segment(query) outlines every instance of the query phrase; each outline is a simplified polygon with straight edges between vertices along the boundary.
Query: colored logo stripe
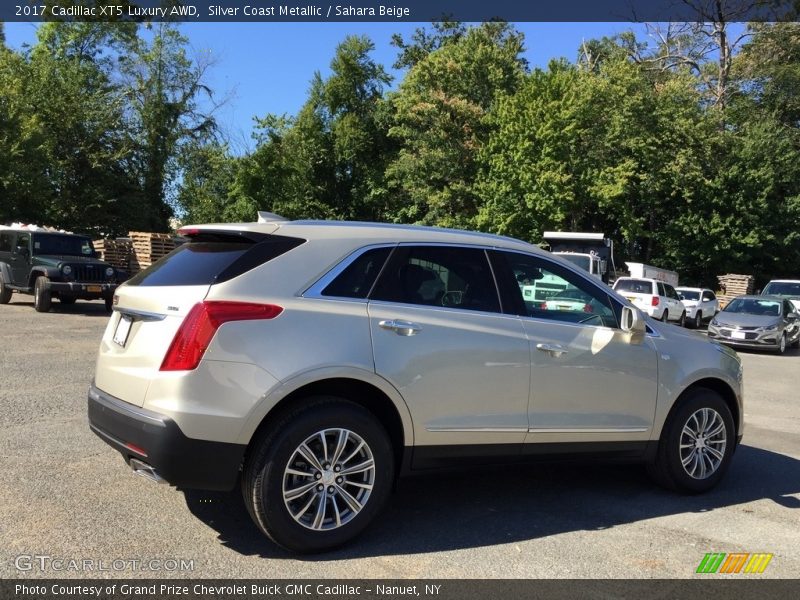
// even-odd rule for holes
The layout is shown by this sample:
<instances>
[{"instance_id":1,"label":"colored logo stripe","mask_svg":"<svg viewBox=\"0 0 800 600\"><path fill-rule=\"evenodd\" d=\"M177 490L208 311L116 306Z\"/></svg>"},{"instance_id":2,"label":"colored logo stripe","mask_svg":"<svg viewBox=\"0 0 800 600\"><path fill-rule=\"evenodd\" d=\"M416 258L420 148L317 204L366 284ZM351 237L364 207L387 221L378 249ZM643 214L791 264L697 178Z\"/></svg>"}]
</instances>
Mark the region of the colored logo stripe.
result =
<instances>
[{"instance_id":1,"label":"colored logo stripe","mask_svg":"<svg viewBox=\"0 0 800 600\"><path fill-rule=\"evenodd\" d=\"M750 559L747 564L744 571L746 573L763 573L773 556L773 554L759 553L761 554L752 554Z\"/></svg>"},{"instance_id":2,"label":"colored logo stripe","mask_svg":"<svg viewBox=\"0 0 800 600\"><path fill-rule=\"evenodd\" d=\"M741 572L752 574L763 573L774 555L770 553L757 553L753 554L745 553L707 553L701 561L696 571L698 573L709 574L713 574L718 572L722 574L737 574Z\"/></svg>"},{"instance_id":3,"label":"colored logo stripe","mask_svg":"<svg viewBox=\"0 0 800 600\"><path fill-rule=\"evenodd\" d=\"M697 573L716 573L722 562L725 557L725 553L707 553L696 570Z\"/></svg>"}]
</instances>

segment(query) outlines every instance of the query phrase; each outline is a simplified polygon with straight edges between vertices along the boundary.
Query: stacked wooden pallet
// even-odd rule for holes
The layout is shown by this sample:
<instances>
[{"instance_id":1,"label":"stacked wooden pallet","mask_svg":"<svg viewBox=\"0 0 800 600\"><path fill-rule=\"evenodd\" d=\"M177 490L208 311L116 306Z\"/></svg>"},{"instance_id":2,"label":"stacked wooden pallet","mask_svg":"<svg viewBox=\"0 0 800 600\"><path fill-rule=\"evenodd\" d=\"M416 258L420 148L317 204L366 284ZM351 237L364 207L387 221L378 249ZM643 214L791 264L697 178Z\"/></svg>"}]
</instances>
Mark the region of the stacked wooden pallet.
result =
<instances>
[{"instance_id":1,"label":"stacked wooden pallet","mask_svg":"<svg viewBox=\"0 0 800 600\"><path fill-rule=\"evenodd\" d=\"M720 304L721 309L731 300L737 296L753 293L754 277L750 275L729 274L718 276L718 280L720 285L720 292L717 296Z\"/></svg>"},{"instance_id":2,"label":"stacked wooden pallet","mask_svg":"<svg viewBox=\"0 0 800 600\"><path fill-rule=\"evenodd\" d=\"M123 239L114 240L112 239L97 240L93 243L96 251L100 259L117 268L128 270L129 266L129 262L132 251L131 241Z\"/></svg>"},{"instance_id":3,"label":"stacked wooden pallet","mask_svg":"<svg viewBox=\"0 0 800 600\"><path fill-rule=\"evenodd\" d=\"M131 240L132 250L129 269L131 275L147 268L174 249L174 242L169 234L161 233L137 232L129 232L129 236Z\"/></svg>"}]
</instances>

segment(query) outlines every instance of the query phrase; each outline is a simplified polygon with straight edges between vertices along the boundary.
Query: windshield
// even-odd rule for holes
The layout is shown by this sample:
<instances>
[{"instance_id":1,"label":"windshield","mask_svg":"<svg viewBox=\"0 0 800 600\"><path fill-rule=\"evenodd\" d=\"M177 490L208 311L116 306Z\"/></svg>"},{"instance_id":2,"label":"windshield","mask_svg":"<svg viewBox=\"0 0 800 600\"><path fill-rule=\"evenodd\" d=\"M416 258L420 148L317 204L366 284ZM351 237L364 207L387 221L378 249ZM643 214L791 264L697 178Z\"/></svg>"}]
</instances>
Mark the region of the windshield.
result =
<instances>
[{"instance_id":1,"label":"windshield","mask_svg":"<svg viewBox=\"0 0 800 600\"><path fill-rule=\"evenodd\" d=\"M585 271L590 272L590 259L588 256L576 254L559 254L558 256L567 260Z\"/></svg>"},{"instance_id":2,"label":"windshield","mask_svg":"<svg viewBox=\"0 0 800 600\"><path fill-rule=\"evenodd\" d=\"M763 295L775 295L794 298L800 298L800 282L770 282L763 290Z\"/></svg>"},{"instance_id":3,"label":"windshield","mask_svg":"<svg viewBox=\"0 0 800 600\"><path fill-rule=\"evenodd\" d=\"M724 312L729 313L741 313L766 316L781 316L781 303L776 301L768 300L764 300L753 298L736 298L725 307Z\"/></svg>"},{"instance_id":4,"label":"windshield","mask_svg":"<svg viewBox=\"0 0 800 600\"><path fill-rule=\"evenodd\" d=\"M38 255L60 255L77 256L94 257L94 249L90 239L78 236L64 235L35 234L33 242L33 254Z\"/></svg>"},{"instance_id":5,"label":"windshield","mask_svg":"<svg viewBox=\"0 0 800 600\"><path fill-rule=\"evenodd\" d=\"M700 301L700 292L696 291L683 290L679 288L677 291L685 300L694 301Z\"/></svg>"}]
</instances>

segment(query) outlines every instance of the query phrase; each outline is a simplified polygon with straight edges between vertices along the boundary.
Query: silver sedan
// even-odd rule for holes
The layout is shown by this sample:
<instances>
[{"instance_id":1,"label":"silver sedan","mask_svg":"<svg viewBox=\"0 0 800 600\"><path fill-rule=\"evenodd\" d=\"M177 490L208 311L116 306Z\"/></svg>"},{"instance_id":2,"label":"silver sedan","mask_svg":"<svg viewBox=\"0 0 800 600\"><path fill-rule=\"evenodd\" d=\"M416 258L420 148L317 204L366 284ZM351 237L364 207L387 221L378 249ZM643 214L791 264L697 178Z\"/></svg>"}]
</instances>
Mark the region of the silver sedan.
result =
<instances>
[{"instance_id":1,"label":"silver sedan","mask_svg":"<svg viewBox=\"0 0 800 600\"><path fill-rule=\"evenodd\" d=\"M708 326L708 336L728 345L745 348L756 348L772 350L781 354L785 352L787 346L796 347L800 346L800 317L791 302L778 296L765 296L740 296L731 301L722 312L717 314Z\"/></svg>"}]
</instances>

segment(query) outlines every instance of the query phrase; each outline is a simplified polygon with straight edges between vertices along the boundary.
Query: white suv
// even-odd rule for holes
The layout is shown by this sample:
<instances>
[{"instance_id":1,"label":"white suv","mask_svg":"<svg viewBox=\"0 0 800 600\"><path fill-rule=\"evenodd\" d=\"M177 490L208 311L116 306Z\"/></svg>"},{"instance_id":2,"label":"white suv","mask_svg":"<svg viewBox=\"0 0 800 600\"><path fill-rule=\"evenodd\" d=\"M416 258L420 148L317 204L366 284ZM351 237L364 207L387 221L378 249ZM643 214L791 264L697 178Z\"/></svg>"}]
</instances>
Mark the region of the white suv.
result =
<instances>
[{"instance_id":1,"label":"white suv","mask_svg":"<svg viewBox=\"0 0 800 600\"><path fill-rule=\"evenodd\" d=\"M702 288L678 287L676 290L686 310L686 319L695 329L699 329L702 325L703 321L712 319L719 311L719 303L714 292L709 289Z\"/></svg>"},{"instance_id":2,"label":"white suv","mask_svg":"<svg viewBox=\"0 0 800 600\"><path fill-rule=\"evenodd\" d=\"M645 462L660 483L685 492L707 491L722 479L742 434L741 364L734 352L691 332L649 322L621 297L580 269L524 242L496 236L420 227L324 222L277 222L191 226L180 231L189 241L116 290L113 313L102 340L88 406L90 427L139 474L180 487L227 490L239 484L255 524L276 543L298 552L321 551L347 542L379 514L399 474L453 466L571 456L620 458ZM532 283L542 298L525 300L522 288ZM547 302L550 292L580 300Z\"/></svg>"},{"instance_id":3,"label":"white suv","mask_svg":"<svg viewBox=\"0 0 800 600\"><path fill-rule=\"evenodd\" d=\"M646 278L620 277L615 281L613 289L633 303L638 308L653 318L664 322L675 321L680 325L684 327L686 318L686 310L676 290L669 284L654 279Z\"/></svg>"}]
</instances>

